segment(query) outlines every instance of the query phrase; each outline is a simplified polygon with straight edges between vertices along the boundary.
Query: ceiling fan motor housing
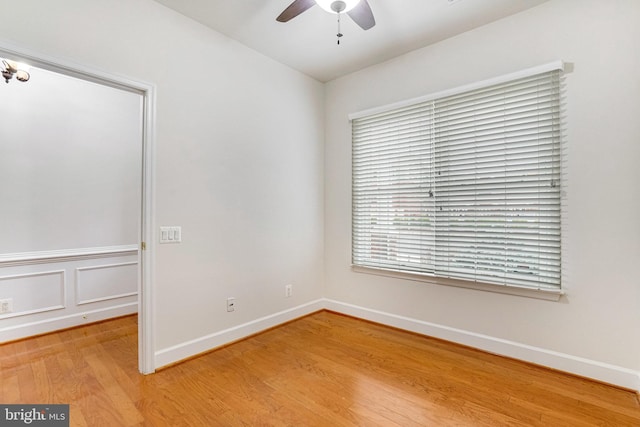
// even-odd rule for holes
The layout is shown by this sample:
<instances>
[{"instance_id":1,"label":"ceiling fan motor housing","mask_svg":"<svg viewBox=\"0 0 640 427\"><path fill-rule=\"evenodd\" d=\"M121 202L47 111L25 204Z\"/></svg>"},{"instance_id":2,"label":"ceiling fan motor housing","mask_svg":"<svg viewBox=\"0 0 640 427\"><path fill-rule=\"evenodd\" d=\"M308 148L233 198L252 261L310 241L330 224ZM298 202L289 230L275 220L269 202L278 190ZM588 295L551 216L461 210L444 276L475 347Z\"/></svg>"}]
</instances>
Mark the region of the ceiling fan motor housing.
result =
<instances>
[{"instance_id":1,"label":"ceiling fan motor housing","mask_svg":"<svg viewBox=\"0 0 640 427\"><path fill-rule=\"evenodd\" d=\"M345 13L349 11L355 7L361 0L316 0L316 3L322 8L327 11L331 13Z\"/></svg>"},{"instance_id":2,"label":"ceiling fan motor housing","mask_svg":"<svg viewBox=\"0 0 640 427\"><path fill-rule=\"evenodd\" d=\"M333 1L331 5L331 9L337 13L339 13L343 12L346 8L346 4L344 1L338 0L337 1Z\"/></svg>"}]
</instances>

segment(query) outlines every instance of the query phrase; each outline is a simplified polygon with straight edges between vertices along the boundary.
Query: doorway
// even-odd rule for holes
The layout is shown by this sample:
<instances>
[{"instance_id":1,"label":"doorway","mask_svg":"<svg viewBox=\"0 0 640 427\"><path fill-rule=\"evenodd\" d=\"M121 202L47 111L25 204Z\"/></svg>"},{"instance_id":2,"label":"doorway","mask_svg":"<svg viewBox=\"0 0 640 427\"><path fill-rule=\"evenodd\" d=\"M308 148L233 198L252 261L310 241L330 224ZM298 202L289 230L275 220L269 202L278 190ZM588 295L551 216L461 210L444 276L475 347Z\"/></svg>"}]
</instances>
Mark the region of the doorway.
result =
<instances>
[{"instance_id":1,"label":"doorway","mask_svg":"<svg viewBox=\"0 0 640 427\"><path fill-rule=\"evenodd\" d=\"M138 313L138 362L140 373L154 372L151 314L151 291L153 264L153 148L154 90L153 86L12 47L0 46L0 57L32 65L30 82L2 82L0 97L12 114L5 113L2 142L5 152L5 180L5 200L11 200L0 213L4 224L15 224L3 230L7 247L0 247L0 298L8 301L5 312L0 314L0 331L5 337L27 332L44 333L49 328L58 329L134 312Z\"/></svg>"}]
</instances>

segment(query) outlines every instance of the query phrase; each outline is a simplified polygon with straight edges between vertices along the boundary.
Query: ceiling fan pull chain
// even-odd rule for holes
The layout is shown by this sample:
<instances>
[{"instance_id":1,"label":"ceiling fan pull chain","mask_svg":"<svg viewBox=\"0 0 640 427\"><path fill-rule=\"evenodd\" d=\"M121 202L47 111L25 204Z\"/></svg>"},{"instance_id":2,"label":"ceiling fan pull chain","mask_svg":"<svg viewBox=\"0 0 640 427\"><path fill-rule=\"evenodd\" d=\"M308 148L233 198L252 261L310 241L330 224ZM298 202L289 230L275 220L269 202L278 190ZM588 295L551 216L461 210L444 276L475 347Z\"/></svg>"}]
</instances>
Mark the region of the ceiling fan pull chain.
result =
<instances>
[{"instance_id":1,"label":"ceiling fan pull chain","mask_svg":"<svg viewBox=\"0 0 640 427\"><path fill-rule=\"evenodd\" d=\"M338 27L337 38L338 36L337 42L338 46L340 43L340 39L343 35L341 32L341 15L338 11L337 15L338 17Z\"/></svg>"}]
</instances>

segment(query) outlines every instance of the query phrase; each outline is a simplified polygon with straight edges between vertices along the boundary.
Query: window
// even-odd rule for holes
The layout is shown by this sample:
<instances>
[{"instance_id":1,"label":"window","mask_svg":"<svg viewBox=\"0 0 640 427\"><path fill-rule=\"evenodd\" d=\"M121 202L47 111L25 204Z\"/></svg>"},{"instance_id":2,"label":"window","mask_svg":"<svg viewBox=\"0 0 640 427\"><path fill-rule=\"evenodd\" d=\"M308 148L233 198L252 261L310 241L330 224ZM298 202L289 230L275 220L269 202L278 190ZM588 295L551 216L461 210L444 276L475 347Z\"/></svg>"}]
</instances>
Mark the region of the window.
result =
<instances>
[{"instance_id":1,"label":"window","mask_svg":"<svg viewBox=\"0 0 640 427\"><path fill-rule=\"evenodd\" d=\"M483 84L395 107L352 116L352 261L354 266L419 274L434 277L533 289L560 290L561 206L561 64L554 64Z\"/></svg>"}]
</instances>

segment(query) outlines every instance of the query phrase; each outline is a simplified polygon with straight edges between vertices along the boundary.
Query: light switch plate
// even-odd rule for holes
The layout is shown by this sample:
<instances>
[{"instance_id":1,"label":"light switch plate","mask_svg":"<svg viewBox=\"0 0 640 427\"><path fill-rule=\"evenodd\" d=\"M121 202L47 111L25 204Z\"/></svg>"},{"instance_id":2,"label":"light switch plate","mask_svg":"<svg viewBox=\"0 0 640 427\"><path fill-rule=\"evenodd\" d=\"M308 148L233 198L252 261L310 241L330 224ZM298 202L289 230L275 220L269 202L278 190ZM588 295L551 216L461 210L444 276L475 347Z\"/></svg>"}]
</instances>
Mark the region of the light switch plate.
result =
<instances>
[{"instance_id":1,"label":"light switch plate","mask_svg":"<svg viewBox=\"0 0 640 427\"><path fill-rule=\"evenodd\" d=\"M161 226L160 229L160 240L159 238L161 244L168 243L181 243L181 226Z\"/></svg>"}]
</instances>

